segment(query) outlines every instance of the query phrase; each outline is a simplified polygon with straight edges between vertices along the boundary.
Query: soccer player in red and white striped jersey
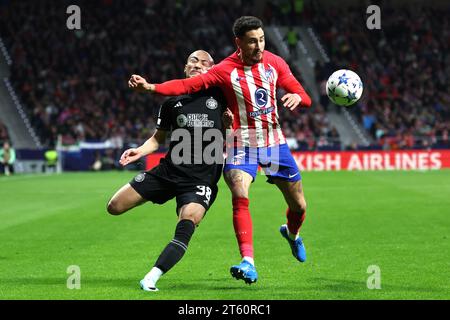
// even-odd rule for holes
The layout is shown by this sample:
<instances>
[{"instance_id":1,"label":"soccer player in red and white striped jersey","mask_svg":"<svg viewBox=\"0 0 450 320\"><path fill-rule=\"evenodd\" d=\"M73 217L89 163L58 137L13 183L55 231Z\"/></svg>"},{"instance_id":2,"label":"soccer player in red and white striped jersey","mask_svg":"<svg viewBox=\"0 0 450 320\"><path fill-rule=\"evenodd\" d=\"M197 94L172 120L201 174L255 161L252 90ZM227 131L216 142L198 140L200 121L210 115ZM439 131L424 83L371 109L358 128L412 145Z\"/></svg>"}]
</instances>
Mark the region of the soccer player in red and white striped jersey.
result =
<instances>
[{"instance_id":1,"label":"soccer player in red and white striped jersey","mask_svg":"<svg viewBox=\"0 0 450 320\"><path fill-rule=\"evenodd\" d=\"M255 178L258 166L262 167L268 177L268 182L276 184L283 194L288 205L287 214L287 224L281 226L280 233L287 239L293 254L300 262L306 261L306 254L302 239L297 235L305 217L306 203L303 192L299 170L288 148L279 121L277 101L277 88L283 88L287 93L281 98L284 106L292 110L298 107L311 107L311 99L294 76L286 62L280 57L265 50L265 40L262 21L255 17L245 16L236 20L233 26L237 51L210 69L207 73L188 79L167 81L161 84L151 84L141 77L133 74L129 82L129 86L139 91L148 91L164 95L178 95L195 92L215 86L221 88L227 99L228 107L233 115L234 136L238 141L233 143L233 149L224 168L224 176L233 196L233 222L241 255L243 259L241 263L232 267L230 271L234 277L251 284L257 280L257 274L254 263L252 232L252 223L249 211L248 191Z\"/></svg>"}]
</instances>

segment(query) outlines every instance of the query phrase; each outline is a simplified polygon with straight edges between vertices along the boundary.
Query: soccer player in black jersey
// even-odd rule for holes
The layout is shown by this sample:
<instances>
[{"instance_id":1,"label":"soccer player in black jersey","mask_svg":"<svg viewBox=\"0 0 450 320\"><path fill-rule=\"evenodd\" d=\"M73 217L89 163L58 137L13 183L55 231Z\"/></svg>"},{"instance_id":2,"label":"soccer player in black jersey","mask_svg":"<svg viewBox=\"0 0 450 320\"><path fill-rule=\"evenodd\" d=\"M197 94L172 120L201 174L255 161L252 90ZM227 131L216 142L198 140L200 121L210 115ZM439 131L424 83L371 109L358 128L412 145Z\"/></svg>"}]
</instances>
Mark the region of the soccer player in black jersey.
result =
<instances>
[{"instance_id":1,"label":"soccer player in black jersey","mask_svg":"<svg viewBox=\"0 0 450 320\"><path fill-rule=\"evenodd\" d=\"M218 191L217 184L222 171L223 159L223 134L224 126L231 126L230 110L226 110L225 98L219 88L212 88L194 94L175 97L171 98L164 102L160 109L154 135L139 147L126 150L121 156L120 163L124 166L158 150L159 145L165 142L167 133L171 130L171 140L169 150L158 166L148 171L139 174L131 181L116 192L107 205L108 212L113 215L119 215L134 207L149 201L158 204L162 204L176 197L177 203L177 214L179 218L176 228L174 237L162 252L151 270L140 282L141 288L147 291L157 291L156 284L161 275L169 271L183 256L195 229L215 200ZM189 56L184 70L187 77L193 77L209 70L214 63L212 57L205 51L199 50L194 52Z\"/></svg>"}]
</instances>

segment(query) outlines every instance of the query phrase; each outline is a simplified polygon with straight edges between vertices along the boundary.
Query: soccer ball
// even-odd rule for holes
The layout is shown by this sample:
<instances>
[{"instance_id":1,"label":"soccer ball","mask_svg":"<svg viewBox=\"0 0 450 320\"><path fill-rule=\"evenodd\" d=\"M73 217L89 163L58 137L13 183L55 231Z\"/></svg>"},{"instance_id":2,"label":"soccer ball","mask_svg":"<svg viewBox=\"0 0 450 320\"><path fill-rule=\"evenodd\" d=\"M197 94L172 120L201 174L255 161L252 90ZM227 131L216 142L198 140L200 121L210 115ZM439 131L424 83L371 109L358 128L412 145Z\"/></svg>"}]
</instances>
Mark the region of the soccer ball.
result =
<instances>
[{"instance_id":1,"label":"soccer ball","mask_svg":"<svg viewBox=\"0 0 450 320\"><path fill-rule=\"evenodd\" d=\"M337 71L336 71L331 75L327 81L326 86L326 91L329 98L332 102L340 106L349 106L353 104L359 100L362 94L363 90L363 85L361 80L359 76L354 72L350 70L342 69Z\"/></svg>"}]
</instances>

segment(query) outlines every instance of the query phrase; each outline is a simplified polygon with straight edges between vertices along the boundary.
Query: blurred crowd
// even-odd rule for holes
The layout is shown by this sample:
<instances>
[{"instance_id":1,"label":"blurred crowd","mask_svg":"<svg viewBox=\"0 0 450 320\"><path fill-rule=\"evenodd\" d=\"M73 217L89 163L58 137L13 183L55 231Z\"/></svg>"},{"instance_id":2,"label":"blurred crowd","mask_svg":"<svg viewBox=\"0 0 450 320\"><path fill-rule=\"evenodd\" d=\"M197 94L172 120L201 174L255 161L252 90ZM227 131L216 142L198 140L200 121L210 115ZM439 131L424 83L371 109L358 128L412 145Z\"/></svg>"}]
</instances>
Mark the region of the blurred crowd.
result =
<instances>
[{"instance_id":1,"label":"blurred crowd","mask_svg":"<svg viewBox=\"0 0 450 320\"><path fill-rule=\"evenodd\" d=\"M66 25L68 1L41 1L12 1L0 11L0 29L14 62L12 66L12 81L25 106L29 108L30 119L45 146L51 146L61 134L63 144L72 144L78 141L110 141L114 147L120 149L126 144L140 144L151 135L155 127L155 118L163 98L135 93L128 89L127 82L131 74L141 74L155 83L184 76L183 71L186 58L194 50L201 48L209 51L217 63L235 50L231 28L235 19L242 15L253 14L253 1L207 1L196 4L186 1L136 0L132 5L124 0L78 1L77 5L81 8L81 30L67 30ZM328 125L324 111L316 108L313 112L303 112L293 115L289 111L281 110L281 117L287 138L303 138L298 145L313 150ZM276 49L268 43L267 49L272 50Z\"/></svg>"},{"instance_id":2,"label":"blurred crowd","mask_svg":"<svg viewBox=\"0 0 450 320\"><path fill-rule=\"evenodd\" d=\"M132 5L127 1L81 1L76 3L82 8L81 30L70 30L66 28L66 8L70 4L66 1L57 2L44 0L12 2L1 12L0 26L13 60L12 80L25 105L30 108L30 118L45 146L54 143L58 134L62 135L64 144L72 144L78 141L102 141L109 140L120 148L126 141L139 143L148 138L154 129L154 116L162 99L134 93L127 88L128 77L134 73L142 74L157 83L174 77L181 77L185 59L193 48L206 47L211 50L213 45L204 40L199 28L209 22L206 10L196 12L196 19L183 24L185 15L193 13L188 8L178 7L177 2L165 1L137 1Z\"/></svg>"},{"instance_id":3,"label":"blurred crowd","mask_svg":"<svg viewBox=\"0 0 450 320\"><path fill-rule=\"evenodd\" d=\"M163 98L133 92L126 86L130 74L140 74L155 83L182 77L186 57L193 51L200 48L209 51L217 63L235 50L231 28L234 20L241 15L254 14L255 1L240 0L191 2L180 0L138 0L134 1L118 0L76 1L81 10L81 30L69 30L66 26L68 1L32 0L16 1L3 0L0 12L0 32L13 60L11 79L23 103L28 109L30 119L44 146L52 146L61 134L63 144L73 144L79 141L110 141L114 149L121 149L126 145L142 143L154 132L156 115ZM321 86L334 69L345 67L354 70L360 75L365 85L365 93L358 107L352 109L379 146L397 148L448 142L449 118L449 41L448 12L429 9L410 9L409 15L398 15L391 11L383 11L382 31L358 27L366 24L365 8L328 9L313 1L285 0L278 3L267 1L262 18L266 24L313 24L332 59L328 65L317 66L317 80ZM284 131L295 149L305 150L341 148L339 135L326 116L327 98L323 96L310 110L291 112L281 107L280 116ZM275 47L268 43L266 49L276 52Z\"/></svg>"},{"instance_id":4,"label":"blurred crowd","mask_svg":"<svg viewBox=\"0 0 450 320\"><path fill-rule=\"evenodd\" d=\"M10 139L9 135L8 130L5 124L0 120L0 144L1 144L6 141L9 141Z\"/></svg>"},{"instance_id":5,"label":"blurred crowd","mask_svg":"<svg viewBox=\"0 0 450 320\"><path fill-rule=\"evenodd\" d=\"M382 6L381 23L381 30L371 30L358 26L366 26L365 7L341 8L337 7L327 8L322 7L316 2L306 17L318 32L331 58L330 64L317 67L317 81L323 84L333 71L342 68L350 68L359 74L365 86L363 97L356 108L350 108L374 140L376 146L386 149L401 149L437 147L450 147L448 135L450 128L450 96L449 92L450 82L450 28L449 24L450 6L440 8L428 6L413 6L393 9L387 4Z\"/></svg>"},{"instance_id":6,"label":"blurred crowd","mask_svg":"<svg viewBox=\"0 0 450 320\"><path fill-rule=\"evenodd\" d=\"M330 122L326 114L325 110L319 102L314 102L314 106L309 110L296 110L293 115L292 112L284 108L280 108L280 121L285 135L288 141L290 148L296 150L341 150L341 141L337 130Z\"/></svg>"}]
</instances>

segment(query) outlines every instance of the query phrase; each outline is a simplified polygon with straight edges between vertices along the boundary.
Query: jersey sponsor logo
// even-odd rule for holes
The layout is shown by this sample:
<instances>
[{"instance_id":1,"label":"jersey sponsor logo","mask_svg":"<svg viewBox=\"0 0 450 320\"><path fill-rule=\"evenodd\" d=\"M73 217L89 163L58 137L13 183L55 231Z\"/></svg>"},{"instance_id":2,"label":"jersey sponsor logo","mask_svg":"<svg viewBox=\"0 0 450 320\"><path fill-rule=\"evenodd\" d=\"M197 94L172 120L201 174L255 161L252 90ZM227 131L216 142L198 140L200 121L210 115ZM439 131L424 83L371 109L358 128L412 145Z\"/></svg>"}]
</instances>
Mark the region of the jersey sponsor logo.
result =
<instances>
[{"instance_id":1,"label":"jersey sponsor logo","mask_svg":"<svg viewBox=\"0 0 450 320\"><path fill-rule=\"evenodd\" d=\"M258 88L255 92L255 99L256 105L260 108L262 108L266 106L268 101L268 94L266 89L262 88Z\"/></svg>"},{"instance_id":2,"label":"jersey sponsor logo","mask_svg":"<svg viewBox=\"0 0 450 320\"><path fill-rule=\"evenodd\" d=\"M195 113L197 114L188 114L187 117L187 124L185 124L189 127L204 127L213 128L214 126L214 121L208 119L208 114L201 114Z\"/></svg>"},{"instance_id":3,"label":"jersey sponsor logo","mask_svg":"<svg viewBox=\"0 0 450 320\"><path fill-rule=\"evenodd\" d=\"M193 113L195 114L181 114L177 116L176 120L179 127L200 127L213 128L214 126L214 121L209 119L207 114Z\"/></svg>"},{"instance_id":4,"label":"jersey sponsor logo","mask_svg":"<svg viewBox=\"0 0 450 320\"><path fill-rule=\"evenodd\" d=\"M181 102L177 102L174 106L173 108L183 107L181 106L183 106Z\"/></svg>"},{"instance_id":5,"label":"jersey sponsor logo","mask_svg":"<svg viewBox=\"0 0 450 320\"><path fill-rule=\"evenodd\" d=\"M139 183L143 181L144 181L145 177L145 173L141 173L137 175L134 179L135 181Z\"/></svg>"},{"instance_id":6,"label":"jersey sponsor logo","mask_svg":"<svg viewBox=\"0 0 450 320\"><path fill-rule=\"evenodd\" d=\"M181 115L178 115L176 119L177 123L178 126L181 127L185 127L187 123L187 117L183 114L179 114Z\"/></svg>"},{"instance_id":7,"label":"jersey sponsor logo","mask_svg":"<svg viewBox=\"0 0 450 320\"><path fill-rule=\"evenodd\" d=\"M261 109L257 111L249 112L249 116L254 118L259 116L261 115L265 115L271 113L274 109L274 107L270 107L270 108Z\"/></svg>"},{"instance_id":8,"label":"jersey sponsor logo","mask_svg":"<svg viewBox=\"0 0 450 320\"><path fill-rule=\"evenodd\" d=\"M218 102L212 97L208 99L207 99L206 103L206 107L209 109L213 110L217 108L218 106Z\"/></svg>"}]
</instances>

